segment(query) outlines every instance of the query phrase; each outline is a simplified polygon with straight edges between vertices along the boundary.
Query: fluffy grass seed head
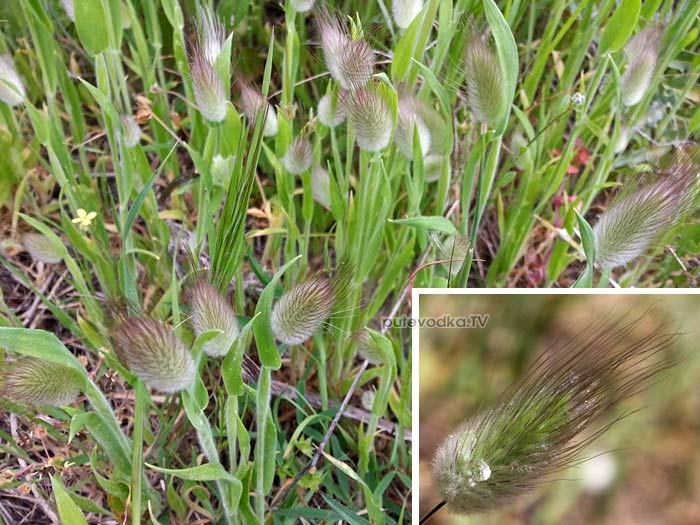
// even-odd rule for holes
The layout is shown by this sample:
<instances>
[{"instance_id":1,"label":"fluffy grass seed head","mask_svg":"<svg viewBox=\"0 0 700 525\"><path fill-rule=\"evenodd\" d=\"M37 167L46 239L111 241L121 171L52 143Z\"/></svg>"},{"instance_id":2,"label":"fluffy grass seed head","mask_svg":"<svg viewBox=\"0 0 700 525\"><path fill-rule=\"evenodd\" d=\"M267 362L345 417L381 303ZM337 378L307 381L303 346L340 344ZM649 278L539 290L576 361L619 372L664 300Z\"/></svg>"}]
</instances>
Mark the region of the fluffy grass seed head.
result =
<instances>
[{"instance_id":1,"label":"fluffy grass seed head","mask_svg":"<svg viewBox=\"0 0 700 525\"><path fill-rule=\"evenodd\" d=\"M423 7L423 0L392 0L392 13L394 21L400 29L406 29L420 12Z\"/></svg>"},{"instance_id":2,"label":"fluffy grass seed head","mask_svg":"<svg viewBox=\"0 0 700 525\"><path fill-rule=\"evenodd\" d=\"M111 332L111 338L115 352L121 363L151 388L167 393L174 393L189 387L195 379L196 365L189 351L182 340L175 335L171 327L164 323L144 316L128 317L121 320Z\"/></svg>"},{"instance_id":3,"label":"fluffy grass seed head","mask_svg":"<svg viewBox=\"0 0 700 525\"><path fill-rule=\"evenodd\" d=\"M478 413L463 423L442 442L435 454L432 466L434 481L449 511L464 515L488 511L498 508L529 492L548 475L576 464L579 453L612 423L595 432L576 438L600 416L641 390L659 373L673 366L673 362L661 361L657 355L673 343L677 335L658 330L645 333L643 338L636 338L643 316L630 322L623 317L606 324L593 324L567 341L549 349L536 360L525 377L508 389L492 407Z\"/></svg>"},{"instance_id":4,"label":"fluffy grass seed head","mask_svg":"<svg viewBox=\"0 0 700 525\"><path fill-rule=\"evenodd\" d=\"M291 4L295 11L302 13L306 13L310 11L314 6L316 0L291 0Z\"/></svg>"},{"instance_id":5,"label":"fluffy grass seed head","mask_svg":"<svg viewBox=\"0 0 700 525\"><path fill-rule=\"evenodd\" d=\"M360 88L366 85L372 77L375 63L375 52L367 42L360 38L353 39L346 26L339 21L337 16L331 13L324 7L316 11L316 18L318 31L326 65L331 75L344 89L352 91Z\"/></svg>"},{"instance_id":6,"label":"fluffy grass seed head","mask_svg":"<svg viewBox=\"0 0 700 525\"><path fill-rule=\"evenodd\" d=\"M460 270L464 261L468 257L470 241L468 236L464 235L449 235L441 242L437 242L439 249L441 259L446 260L445 266L449 268L451 275L456 275Z\"/></svg>"},{"instance_id":7,"label":"fluffy grass seed head","mask_svg":"<svg viewBox=\"0 0 700 525\"><path fill-rule=\"evenodd\" d=\"M240 102L244 113L251 122L255 119L259 110L266 107L265 120L265 124L263 130L263 136L268 137L275 136L278 131L278 119L275 109L264 98L261 93L256 90L246 81L239 79L237 82L241 97Z\"/></svg>"},{"instance_id":8,"label":"fluffy grass seed head","mask_svg":"<svg viewBox=\"0 0 700 525\"><path fill-rule=\"evenodd\" d=\"M367 328L360 330L353 335L353 341L356 346L356 349L361 358L366 360L374 365L382 365L391 361L393 349L387 339L375 331Z\"/></svg>"},{"instance_id":9,"label":"fluffy grass seed head","mask_svg":"<svg viewBox=\"0 0 700 525\"><path fill-rule=\"evenodd\" d=\"M393 116L388 104L374 88L366 87L351 93L349 97L348 116L349 122L353 128L356 142L361 149L368 151L379 151L387 147L391 139L394 127Z\"/></svg>"},{"instance_id":10,"label":"fluffy grass seed head","mask_svg":"<svg viewBox=\"0 0 700 525\"><path fill-rule=\"evenodd\" d=\"M343 123L347 116L347 92L341 89L334 98L333 93L327 93L320 99L317 107L318 119L325 127L335 127ZM335 97L335 107L332 105Z\"/></svg>"},{"instance_id":11,"label":"fluffy grass seed head","mask_svg":"<svg viewBox=\"0 0 700 525\"><path fill-rule=\"evenodd\" d=\"M443 171L444 157L441 155L430 154L423 158L425 180L428 182L436 182L442 177Z\"/></svg>"},{"instance_id":12,"label":"fluffy grass seed head","mask_svg":"<svg viewBox=\"0 0 700 525\"><path fill-rule=\"evenodd\" d=\"M487 123L490 127L495 127L506 110L508 104L504 92L504 81L498 58L484 37L473 31L466 47L466 57L465 61L466 69L467 95L470 108L476 120Z\"/></svg>"},{"instance_id":13,"label":"fluffy grass seed head","mask_svg":"<svg viewBox=\"0 0 700 525\"><path fill-rule=\"evenodd\" d=\"M62 5L66 13L73 23L75 19L73 0L61 0Z\"/></svg>"},{"instance_id":14,"label":"fluffy grass seed head","mask_svg":"<svg viewBox=\"0 0 700 525\"><path fill-rule=\"evenodd\" d=\"M25 356L17 356L0 363L0 395L18 403L33 406L62 406L72 404L78 396L82 388L83 379L79 371L67 366L35 357Z\"/></svg>"},{"instance_id":15,"label":"fluffy grass seed head","mask_svg":"<svg viewBox=\"0 0 700 525\"><path fill-rule=\"evenodd\" d=\"M23 235L21 240L24 247L33 259L40 261L46 264L57 264L63 260L64 248L62 245L57 245L54 240L43 234L38 233L27 233Z\"/></svg>"},{"instance_id":16,"label":"fluffy grass seed head","mask_svg":"<svg viewBox=\"0 0 700 525\"><path fill-rule=\"evenodd\" d=\"M206 5L204 6L198 6L198 16L196 22L197 33L199 41L199 47L204 57L210 65L213 65L221 52L226 38L224 26L210 7Z\"/></svg>"},{"instance_id":17,"label":"fluffy grass seed head","mask_svg":"<svg viewBox=\"0 0 700 525\"><path fill-rule=\"evenodd\" d=\"M229 303L212 285L205 281L199 280L186 289L186 296L191 309L191 316L190 321L196 337L205 332L218 329L221 333L205 343L202 350L211 357L220 357L226 355L239 335L239 325L234 311Z\"/></svg>"},{"instance_id":18,"label":"fluffy grass seed head","mask_svg":"<svg viewBox=\"0 0 700 525\"><path fill-rule=\"evenodd\" d=\"M310 168L313 161L313 152L311 144L309 140L302 137L297 137L290 145L282 158L282 162L286 170L293 175L299 175L305 172Z\"/></svg>"},{"instance_id":19,"label":"fluffy grass seed head","mask_svg":"<svg viewBox=\"0 0 700 525\"><path fill-rule=\"evenodd\" d=\"M271 326L274 336L280 341L289 345L299 345L308 340L332 314L335 301L335 295L331 280L322 276L316 276L297 284L281 296L272 309Z\"/></svg>"},{"instance_id":20,"label":"fluffy grass seed head","mask_svg":"<svg viewBox=\"0 0 700 525\"><path fill-rule=\"evenodd\" d=\"M328 171L319 166L315 166L312 171L311 176L312 195L313 199L327 210L331 210L330 183L330 177Z\"/></svg>"},{"instance_id":21,"label":"fluffy grass seed head","mask_svg":"<svg viewBox=\"0 0 700 525\"><path fill-rule=\"evenodd\" d=\"M664 27L660 24L653 24L636 34L626 45L624 49L628 65L621 79L621 92L623 105L633 106L639 103L651 84L659 55Z\"/></svg>"},{"instance_id":22,"label":"fluffy grass seed head","mask_svg":"<svg viewBox=\"0 0 700 525\"><path fill-rule=\"evenodd\" d=\"M214 68L205 55L203 50L197 46L191 54L190 63L191 77L196 105L203 117L211 123L217 124L222 123L226 115L227 105L227 98L223 82Z\"/></svg>"},{"instance_id":23,"label":"fluffy grass seed head","mask_svg":"<svg viewBox=\"0 0 700 525\"><path fill-rule=\"evenodd\" d=\"M139 144L142 133L141 128L133 117L127 115L120 118L122 126L122 134L125 146L128 148L132 148Z\"/></svg>"},{"instance_id":24,"label":"fluffy grass seed head","mask_svg":"<svg viewBox=\"0 0 700 525\"><path fill-rule=\"evenodd\" d=\"M424 121L421 115L421 103L413 95L401 95L398 101L398 111L395 135L396 145L403 155L409 159L413 159L414 153L413 142L414 134L414 130L418 132L418 137L422 154L425 156L430 149L432 140L431 133Z\"/></svg>"},{"instance_id":25,"label":"fluffy grass seed head","mask_svg":"<svg viewBox=\"0 0 700 525\"><path fill-rule=\"evenodd\" d=\"M22 104L26 96L25 88L19 75L15 67L12 57L9 55L0 55L0 100L12 107Z\"/></svg>"},{"instance_id":26,"label":"fluffy grass seed head","mask_svg":"<svg viewBox=\"0 0 700 525\"><path fill-rule=\"evenodd\" d=\"M610 269L628 264L640 256L679 222L697 201L698 185L699 164L691 159L682 160L679 158L666 173L658 176L657 180L647 184L619 198L601 215L593 228L596 264L605 269Z\"/></svg>"}]
</instances>

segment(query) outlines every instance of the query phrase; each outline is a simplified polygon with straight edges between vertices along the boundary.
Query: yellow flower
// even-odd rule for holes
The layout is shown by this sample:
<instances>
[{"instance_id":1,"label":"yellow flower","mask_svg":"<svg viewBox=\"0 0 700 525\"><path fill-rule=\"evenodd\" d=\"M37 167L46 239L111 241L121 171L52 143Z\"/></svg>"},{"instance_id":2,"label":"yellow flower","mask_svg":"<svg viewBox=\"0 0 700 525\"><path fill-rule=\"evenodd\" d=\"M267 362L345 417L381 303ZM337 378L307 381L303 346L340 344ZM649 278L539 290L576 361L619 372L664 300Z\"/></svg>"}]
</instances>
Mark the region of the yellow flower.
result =
<instances>
[{"instance_id":1,"label":"yellow flower","mask_svg":"<svg viewBox=\"0 0 700 525\"><path fill-rule=\"evenodd\" d=\"M71 220L74 223L78 223L81 230L85 230L89 227L93 219L97 216L96 212L92 211L88 213L85 209L79 208L77 211L77 217Z\"/></svg>"}]
</instances>

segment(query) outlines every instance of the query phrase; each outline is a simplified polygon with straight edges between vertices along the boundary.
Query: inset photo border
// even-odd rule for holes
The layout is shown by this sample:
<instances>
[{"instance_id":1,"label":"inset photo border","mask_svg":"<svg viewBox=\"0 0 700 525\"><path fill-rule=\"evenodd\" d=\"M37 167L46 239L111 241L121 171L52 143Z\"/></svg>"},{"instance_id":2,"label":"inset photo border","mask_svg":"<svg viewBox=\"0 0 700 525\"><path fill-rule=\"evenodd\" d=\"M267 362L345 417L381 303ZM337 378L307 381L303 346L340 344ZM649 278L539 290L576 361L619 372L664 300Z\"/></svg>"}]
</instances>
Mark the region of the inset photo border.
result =
<instances>
[{"instance_id":1,"label":"inset photo border","mask_svg":"<svg viewBox=\"0 0 700 525\"><path fill-rule=\"evenodd\" d=\"M700 294L695 291L615 290L462 290L414 289L412 298L413 402L413 524L438 525L565 524L700 524L700 455L696 454L700 436L700 339L699 334Z\"/></svg>"}]
</instances>

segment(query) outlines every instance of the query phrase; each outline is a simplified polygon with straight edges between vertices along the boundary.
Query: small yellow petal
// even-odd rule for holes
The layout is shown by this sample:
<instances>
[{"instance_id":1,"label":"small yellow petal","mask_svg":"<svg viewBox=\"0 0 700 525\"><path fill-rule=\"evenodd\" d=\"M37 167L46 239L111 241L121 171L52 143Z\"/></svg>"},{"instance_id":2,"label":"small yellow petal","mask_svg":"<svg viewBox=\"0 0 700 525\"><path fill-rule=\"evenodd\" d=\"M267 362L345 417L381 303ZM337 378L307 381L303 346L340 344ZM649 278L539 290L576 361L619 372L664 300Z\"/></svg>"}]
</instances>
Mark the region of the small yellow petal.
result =
<instances>
[{"instance_id":1,"label":"small yellow petal","mask_svg":"<svg viewBox=\"0 0 700 525\"><path fill-rule=\"evenodd\" d=\"M93 211L87 214L87 219L90 220L94 219L97 215L97 212Z\"/></svg>"},{"instance_id":2,"label":"small yellow petal","mask_svg":"<svg viewBox=\"0 0 700 525\"><path fill-rule=\"evenodd\" d=\"M77 214L79 218L83 218L87 213L85 209L80 208L78 209L77 210Z\"/></svg>"},{"instance_id":3,"label":"small yellow petal","mask_svg":"<svg viewBox=\"0 0 700 525\"><path fill-rule=\"evenodd\" d=\"M82 222L82 219L79 217L72 219L72 223L77 223Z\"/></svg>"}]
</instances>

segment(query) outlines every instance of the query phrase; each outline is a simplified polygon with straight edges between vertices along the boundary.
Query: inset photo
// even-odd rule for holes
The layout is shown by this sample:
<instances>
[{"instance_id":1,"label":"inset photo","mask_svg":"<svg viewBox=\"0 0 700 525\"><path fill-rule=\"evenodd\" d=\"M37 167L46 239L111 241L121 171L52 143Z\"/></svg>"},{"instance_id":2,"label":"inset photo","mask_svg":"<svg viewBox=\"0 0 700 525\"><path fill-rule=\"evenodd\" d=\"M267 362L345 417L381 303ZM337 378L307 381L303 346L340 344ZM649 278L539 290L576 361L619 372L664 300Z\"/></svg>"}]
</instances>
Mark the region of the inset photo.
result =
<instances>
[{"instance_id":1,"label":"inset photo","mask_svg":"<svg viewBox=\"0 0 700 525\"><path fill-rule=\"evenodd\" d=\"M700 358L697 327L700 314L700 295L628 294L573 294L473 293L468 294L414 293L414 314L418 316L415 364L418 381L418 466L414 509L422 525L601 524L636 525L700 523L700 455L696 452L700 436Z\"/></svg>"}]
</instances>

